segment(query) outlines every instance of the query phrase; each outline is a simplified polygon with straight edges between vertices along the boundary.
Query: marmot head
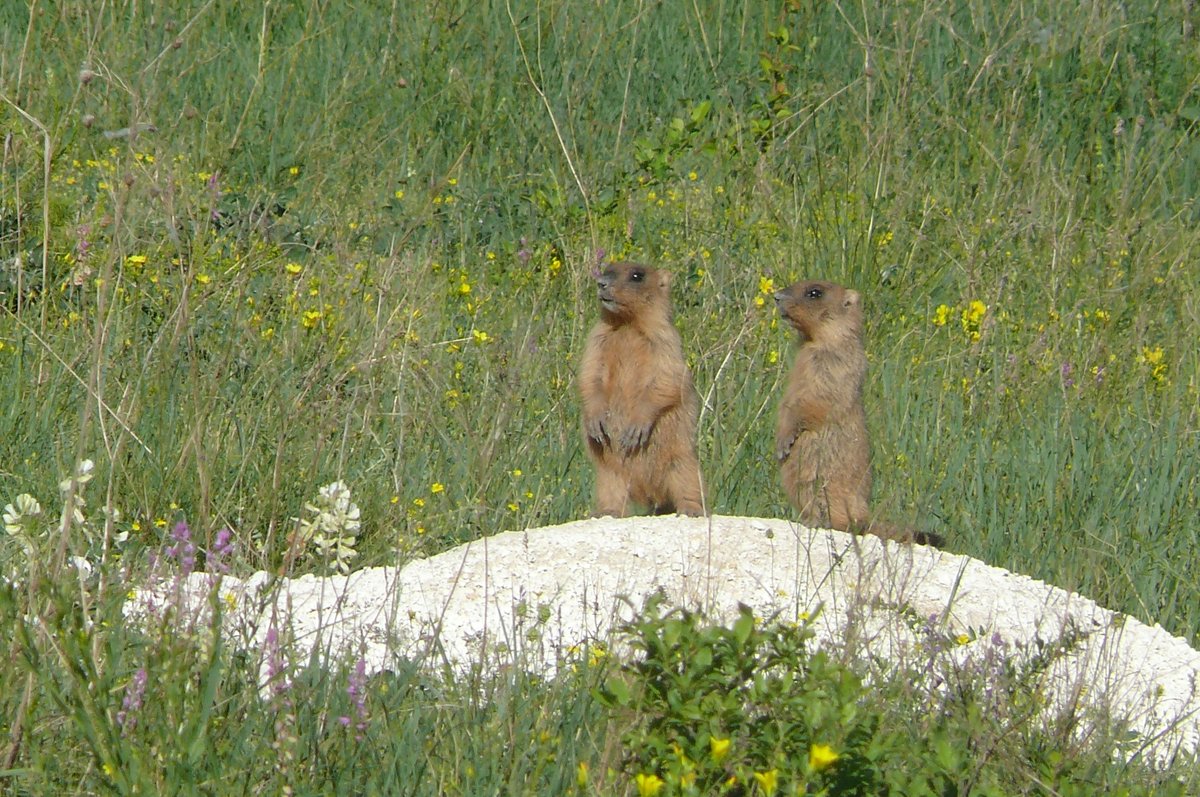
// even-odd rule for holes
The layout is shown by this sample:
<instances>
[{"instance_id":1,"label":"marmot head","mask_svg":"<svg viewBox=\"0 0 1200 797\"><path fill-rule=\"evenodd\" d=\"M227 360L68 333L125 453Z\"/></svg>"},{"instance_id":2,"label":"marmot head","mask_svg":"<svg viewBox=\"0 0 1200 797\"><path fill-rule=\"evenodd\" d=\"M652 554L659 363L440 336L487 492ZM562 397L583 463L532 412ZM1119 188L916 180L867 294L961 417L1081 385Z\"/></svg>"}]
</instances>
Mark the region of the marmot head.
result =
<instances>
[{"instance_id":1,"label":"marmot head","mask_svg":"<svg viewBox=\"0 0 1200 797\"><path fill-rule=\"evenodd\" d=\"M669 316L670 304L669 296L670 273L644 265L626 262L606 263L597 277L598 294L603 315L607 320L620 323L665 312Z\"/></svg>"},{"instance_id":2,"label":"marmot head","mask_svg":"<svg viewBox=\"0 0 1200 797\"><path fill-rule=\"evenodd\" d=\"M858 292L830 281L800 281L773 295L779 311L800 334L802 341L811 341L848 336L861 336L863 320L861 297Z\"/></svg>"}]
</instances>

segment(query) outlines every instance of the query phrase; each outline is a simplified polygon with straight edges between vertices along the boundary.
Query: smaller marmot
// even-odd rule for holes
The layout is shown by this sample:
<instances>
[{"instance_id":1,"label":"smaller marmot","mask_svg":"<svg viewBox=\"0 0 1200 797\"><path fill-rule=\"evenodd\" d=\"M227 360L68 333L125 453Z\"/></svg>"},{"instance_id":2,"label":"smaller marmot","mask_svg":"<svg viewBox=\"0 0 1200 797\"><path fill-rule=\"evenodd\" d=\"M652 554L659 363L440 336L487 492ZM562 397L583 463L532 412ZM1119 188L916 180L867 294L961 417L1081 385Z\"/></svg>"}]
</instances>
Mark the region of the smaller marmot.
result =
<instances>
[{"instance_id":1,"label":"smaller marmot","mask_svg":"<svg viewBox=\"0 0 1200 797\"><path fill-rule=\"evenodd\" d=\"M582 359L579 382L582 405L582 430L587 450L596 467L594 514L621 517L628 514L631 501L655 513L705 514L696 444L699 398L684 357L681 338L673 322L669 273L643 265L622 262L606 264L597 279L601 318L591 331Z\"/></svg>"},{"instance_id":2,"label":"smaller marmot","mask_svg":"<svg viewBox=\"0 0 1200 797\"><path fill-rule=\"evenodd\" d=\"M871 519L869 508L872 484L869 443L862 395L867 363L863 340L863 311L860 293L830 282L805 280L774 294L778 309L799 334L800 344L779 409L775 451L784 489L806 525L875 535L888 539L939 545L937 536L904 529Z\"/></svg>"}]
</instances>

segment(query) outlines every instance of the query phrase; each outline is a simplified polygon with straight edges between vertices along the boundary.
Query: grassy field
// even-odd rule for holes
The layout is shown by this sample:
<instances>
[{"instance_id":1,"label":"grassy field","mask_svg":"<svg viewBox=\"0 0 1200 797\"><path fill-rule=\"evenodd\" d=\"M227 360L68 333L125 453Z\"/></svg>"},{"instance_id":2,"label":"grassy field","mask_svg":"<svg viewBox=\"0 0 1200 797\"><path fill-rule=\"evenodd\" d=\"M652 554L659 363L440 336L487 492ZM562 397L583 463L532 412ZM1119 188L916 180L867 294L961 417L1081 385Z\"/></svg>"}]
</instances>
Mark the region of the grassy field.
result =
<instances>
[{"instance_id":1,"label":"grassy field","mask_svg":"<svg viewBox=\"0 0 1200 797\"><path fill-rule=\"evenodd\" d=\"M180 789L184 793L334 791L332 772L358 771L350 791L412 787L412 793L563 792L619 766L621 744L586 681L432 684L414 672L374 686L371 743L322 731L347 700L345 674L296 677L311 697L263 707L245 661L177 634L153 638L118 627L125 589L182 542L172 531L185 520L201 567L220 550L234 571L312 572L326 566L296 531L322 486L342 480L361 511L350 567L398 562L502 530L564 522L588 514L592 477L579 438L573 373L596 308L590 272L603 258L639 258L674 271L676 316L703 398L700 453L714 512L787 516L772 459L774 409L793 346L769 295L799 277L828 278L860 289L867 303L868 399L879 513L942 533L950 549L1075 590L1195 642L1200 615L1200 57L1193 4L960 1L871 4L785 0L778 2L427 2L32 2L0 6L0 383L0 504L10 504L0 563L12 580L0 601L0 636L20 640L2 658L0 788L37 793ZM115 719L139 671L150 671L160 713L134 733ZM1089 794L1059 762L1028 793ZM1111 784L1123 778L1101 751L1078 782ZM1041 738L986 765L1023 774ZM612 776L597 793L634 793L650 787ZM955 793L1023 793L1012 783L994 792L958 778ZM290 710L303 732L281 732Z\"/></svg>"}]
</instances>

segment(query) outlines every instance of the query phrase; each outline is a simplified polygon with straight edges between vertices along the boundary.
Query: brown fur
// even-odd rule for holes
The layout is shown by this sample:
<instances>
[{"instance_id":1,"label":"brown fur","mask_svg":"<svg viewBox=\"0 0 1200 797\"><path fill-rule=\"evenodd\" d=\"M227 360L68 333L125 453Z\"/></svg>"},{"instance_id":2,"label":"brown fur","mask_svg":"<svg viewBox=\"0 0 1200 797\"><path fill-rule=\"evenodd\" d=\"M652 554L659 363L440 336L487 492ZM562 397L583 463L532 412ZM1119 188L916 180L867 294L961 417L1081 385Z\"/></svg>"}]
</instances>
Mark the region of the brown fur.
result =
<instances>
[{"instance_id":1,"label":"brown fur","mask_svg":"<svg viewBox=\"0 0 1200 797\"><path fill-rule=\"evenodd\" d=\"M583 355L579 380L584 441L596 469L595 514L619 517L627 515L632 501L656 513L704 514L702 487L695 443L699 400L672 317L669 273L633 263L608 263L597 279L602 318L592 329Z\"/></svg>"},{"instance_id":2,"label":"brown fur","mask_svg":"<svg viewBox=\"0 0 1200 797\"><path fill-rule=\"evenodd\" d=\"M867 363L863 340L863 309L859 293L830 282L805 280L775 294L778 310L799 333L800 344L779 409L776 442L776 458L780 465L783 487L805 525L874 534L888 539L937 544L937 537L872 520L869 509L872 484L869 443L862 395Z\"/></svg>"}]
</instances>

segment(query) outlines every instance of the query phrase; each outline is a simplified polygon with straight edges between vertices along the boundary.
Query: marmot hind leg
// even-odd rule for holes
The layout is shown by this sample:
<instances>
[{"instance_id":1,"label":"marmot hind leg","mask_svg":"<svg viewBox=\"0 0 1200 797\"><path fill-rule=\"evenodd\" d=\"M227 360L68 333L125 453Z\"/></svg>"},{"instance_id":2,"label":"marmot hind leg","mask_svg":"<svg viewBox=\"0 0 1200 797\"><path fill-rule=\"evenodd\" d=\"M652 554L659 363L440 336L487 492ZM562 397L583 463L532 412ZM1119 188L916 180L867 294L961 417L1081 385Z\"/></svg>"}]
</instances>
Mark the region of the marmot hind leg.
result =
<instances>
[{"instance_id":1,"label":"marmot hind leg","mask_svg":"<svg viewBox=\"0 0 1200 797\"><path fill-rule=\"evenodd\" d=\"M598 517L606 516L623 517L627 515L630 498L630 486L622 474L609 468L601 466L596 469L595 498L593 516Z\"/></svg>"},{"instance_id":2,"label":"marmot hind leg","mask_svg":"<svg viewBox=\"0 0 1200 797\"><path fill-rule=\"evenodd\" d=\"M826 485L822 503L827 512L829 525L832 528L845 531L850 531L855 527L869 525L870 519L868 505L855 490L840 489Z\"/></svg>"},{"instance_id":3,"label":"marmot hind leg","mask_svg":"<svg viewBox=\"0 0 1200 797\"><path fill-rule=\"evenodd\" d=\"M670 469L667 475L667 491L673 505L673 511L687 516L701 516L706 515L701 478L698 463L694 462L678 464Z\"/></svg>"}]
</instances>

